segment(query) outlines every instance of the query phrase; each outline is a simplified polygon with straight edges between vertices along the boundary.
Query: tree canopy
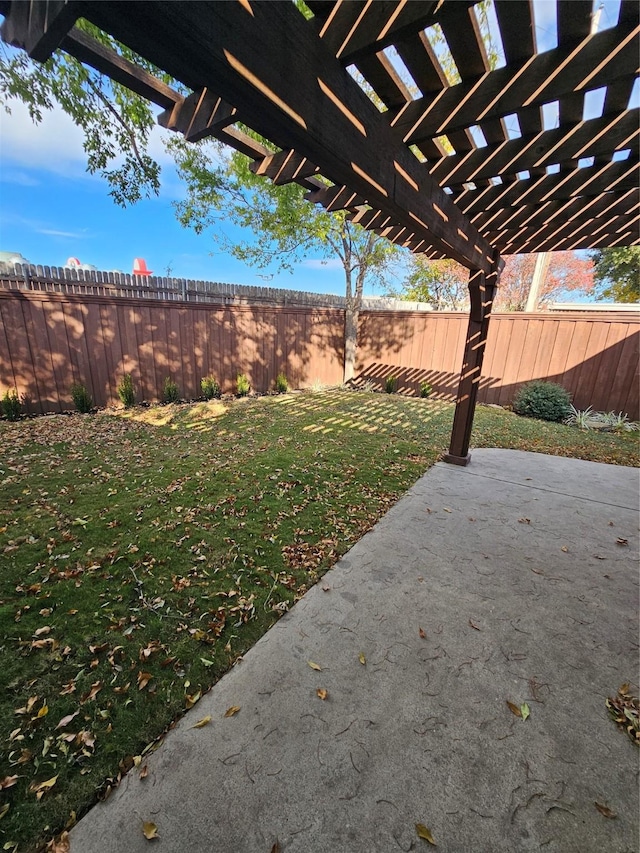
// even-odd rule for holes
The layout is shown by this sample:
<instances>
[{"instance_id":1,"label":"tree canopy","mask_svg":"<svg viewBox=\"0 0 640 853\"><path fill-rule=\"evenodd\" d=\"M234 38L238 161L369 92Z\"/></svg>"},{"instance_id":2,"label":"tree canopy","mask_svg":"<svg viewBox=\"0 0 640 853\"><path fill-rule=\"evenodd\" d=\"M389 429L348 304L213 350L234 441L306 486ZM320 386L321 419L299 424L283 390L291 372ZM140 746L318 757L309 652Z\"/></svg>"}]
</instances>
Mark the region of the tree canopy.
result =
<instances>
[{"instance_id":1,"label":"tree canopy","mask_svg":"<svg viewBox=\"0 0 640 853\"><path fill-rule=\"evenodd\" d=\"M594 266L594 276L596 284L596 299L627 303L634 303L640 301L640 247L629 247L607 248L593 252L591 256Z\"/></svg>"}]
</instances>

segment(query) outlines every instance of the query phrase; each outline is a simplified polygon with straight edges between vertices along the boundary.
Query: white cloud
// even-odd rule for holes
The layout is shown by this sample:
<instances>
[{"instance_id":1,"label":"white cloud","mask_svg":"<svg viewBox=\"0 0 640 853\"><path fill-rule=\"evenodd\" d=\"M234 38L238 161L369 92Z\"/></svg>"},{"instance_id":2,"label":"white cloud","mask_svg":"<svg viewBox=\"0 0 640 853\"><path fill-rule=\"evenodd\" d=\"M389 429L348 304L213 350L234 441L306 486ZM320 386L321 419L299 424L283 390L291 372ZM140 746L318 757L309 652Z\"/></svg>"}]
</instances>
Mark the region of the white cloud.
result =
<instances>
[{"instance_id":1,"label":"white cloud","mask_svg":"<svg viewBox=\"0 0 640 853\"><path fill-rule=\"evenodd\" d=\"M317 258L307 259L303 261L298 265L308 269L323 270L330 270L343 269L343 265L341 260L337 258L329 258L327 259Z\"/></svg>"},{"instance_id":2,"label":"white cloud","mask_svg":"<svg viewBox=\"0 0 640 853\"><path fill-rule=\"evenodd\" d=\"M24 171L17 169L4 169L0 168L0 181L6 183L10 183L22 186L36 186L40 185L40 181L39 181L31 175Z\"/></svg>"},{"instance_id":3,"label":"white cloud","mask_svg":"<svg viewBox=\"0 0 640 853\"><path fill-rule=\"evenodd\" d=\"M49 236L76 239L83 239L90 235L77 232L70 232L53 229L33 227L37 233Z\"/></svg>"},{"instance_id":4,"label":"white cloud","mask_svg":"<svg viewBox=\"0 0 640 853\"><path fill-rule=\"evenodd\" d=\"M38 169L69 178L93 178L86 171L86 155L83 149L84 133L60 107L43 113L43 121L36 125L31 119L25 105L18 101L10 101L11 113L2 116L2 138L0 144L0 180L28 185L26 181L37 182L29 170ZM149 154L165 168L174 162L165 150L163 141L170 133L163 128L155 126L150 136L148 148Z\"/></svg>"}]
</instances>

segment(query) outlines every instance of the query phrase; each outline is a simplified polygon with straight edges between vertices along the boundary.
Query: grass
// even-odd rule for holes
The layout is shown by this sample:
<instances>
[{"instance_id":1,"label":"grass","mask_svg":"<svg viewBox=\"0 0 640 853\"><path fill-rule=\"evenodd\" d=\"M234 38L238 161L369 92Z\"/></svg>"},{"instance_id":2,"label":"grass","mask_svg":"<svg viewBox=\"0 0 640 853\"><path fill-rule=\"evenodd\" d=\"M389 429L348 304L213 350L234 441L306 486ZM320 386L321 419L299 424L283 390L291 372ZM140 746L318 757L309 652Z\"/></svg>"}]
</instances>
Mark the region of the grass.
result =
<instances>
[{"instance_id":1,"label":"grass","mask_svg":"<svg viewBox=\"0 0 640 853\"><path fill-rule=\"evenodd\" d=\"M144 767L144 755L176 720L347 550L446 449L454 408L434 401L354 392L337 391L127 410L117 414L51 416L0 425L0 658L0 786L0 838L23 851L38 849L50 837L73 823L134 764ZM637 436L585 433L571 427L528 420L502 411L479 407L473 446L511 447L622 464L639 465Z\"/></svg>"}]
</instances>

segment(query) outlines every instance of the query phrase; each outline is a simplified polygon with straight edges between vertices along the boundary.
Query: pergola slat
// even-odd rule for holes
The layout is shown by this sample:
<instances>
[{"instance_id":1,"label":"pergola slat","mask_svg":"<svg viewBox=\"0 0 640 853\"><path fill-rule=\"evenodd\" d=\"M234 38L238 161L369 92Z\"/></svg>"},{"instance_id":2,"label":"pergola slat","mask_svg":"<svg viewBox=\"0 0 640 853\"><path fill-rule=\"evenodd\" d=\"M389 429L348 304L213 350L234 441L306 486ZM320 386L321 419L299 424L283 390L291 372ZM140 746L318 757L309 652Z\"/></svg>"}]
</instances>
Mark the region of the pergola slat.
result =
<instances>
[{"instance_id":1,"label":"pergola slat","mask_svg":"<svg viewBox=\"0 0 640 853\"><path fill-rule=\"evenodd\" d=\"M499 118L531 105L537 106L575 92L600 87L638 72L638 25L626 22L618 29L606 30L589 37L576 45L562 45L557 48L535 56L516 67L509 66L489 72L478 81L461 83L435 95L426 96L407 105L392 123L410 144L454 129L464 129L486 118Z\"/></svg>"},{"instance_id":2,"label":"pergola slat","mask_svg":"<svg viewBox=\"0 0 640 853\"><path fill-rule=\"evenodd\" d=\"M546 166L568 160L598 155L625 148L637 151L639 130L638 125L640 111L633 110L584 122L569 133L564 127L543 132L534 137L524 137L506 142L501 145L478 149L467 155L449 155L429 167L430 174L442 185L451 185L523 171L536 166Z\"/></svg>"}]
</instances>

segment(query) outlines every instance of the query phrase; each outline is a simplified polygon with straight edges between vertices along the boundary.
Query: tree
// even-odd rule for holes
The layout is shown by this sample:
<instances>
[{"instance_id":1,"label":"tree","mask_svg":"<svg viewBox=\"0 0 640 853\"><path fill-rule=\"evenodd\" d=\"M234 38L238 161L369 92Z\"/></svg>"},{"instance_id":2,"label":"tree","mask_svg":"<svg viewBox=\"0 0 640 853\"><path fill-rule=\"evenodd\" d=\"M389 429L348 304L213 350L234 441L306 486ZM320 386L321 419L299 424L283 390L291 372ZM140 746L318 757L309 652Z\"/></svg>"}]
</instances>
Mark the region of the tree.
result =
<instances>
[{"instance_id":1,"label":"tree","mask_svg":"<svg viewBox=\"0 0 640 853\"><path fill-rule=\"evenodd\" d=\"M590 256L594 264L594 275L596 286L596 299L601 300L609 300L625 303L634 303L640 301L640 246L628 247L606 248L593 252Z\"/></svg>"},{"instance_id":2,"label":"tree","mask_svg":"<svg viewBox=\"0 0 640 853\"><path fill-rule=\"evenodd\" d=\"M538 305L543 307L567 291L582 294L590 294L593 290L593 265L590 259L580 257L574 251L551 252L551 260L539 294ZM495 311L523 311L526 303L537 258L536 254L509 255L505 259L505 266L502 272L496 298Z\"/></svg>"},{"instance_id":3,"label":"tree","mask_svg":"<svg viewBox=\"0 0 640 853\"><path fill-rule=\"evenodd\" d=\"M175 204L179 222L199 233L208 230L222 249L252 266L264 268L276 261L279 269L293 271L293 264L312 253L320 254L323 259L338 258L344 271L346 304L344 381L348 381L354 374L358 322L365 282L380 280L387 264L399 250L395 245L371 231L367 231L348 219L345 211L327 212L304 201L304 188L294 184L277 186L268 180L252 174L249 157L213 142L188 143L176 136L169 146L187 190L186 199ZM241 227L251 238L229 238L224 231L225 222ZM262 138L251 134L267 147L272 147Z\"/></svg>"},{"instance_id":4,"label":"tree","mask_svg":"<svg viewBox=\"0 0 640 853\"><path fill-rule=\"evenodd\" d=\"M387 290L387 295L405 300L429 303L436 310L442 311L451 310L455 311L468 307L469 301L468 283L469 271L456 262L448 259L430 261L423 256L413 256L410 261L409 273L400 291Z\"/></svg>"},{"instance_id":5,"label":"tree","mask_svg":"<svg viewBox=\"0 0 640 853\"><path fill-rule=\"evenodd\" d=\"M429 303L437 310L458 310L468 307L468 285L469 271L451 260L429 260L420 256L411 259L409 273L400 292L388 292L398 298ZM593 265L591 260L580 257L571 251L552 253L549 267L540 292L539 305L543 306L567 291L585 294L591 293L593 289ZM500 279L494 311L524 311L530 287L537 256L533 254L507 256Z\"/></svg>"},{"instance_id":6,"label":"tree","mask_svg":"<svg viewBox=\"0 0 640 853\"><path fill-rule=\"evenodd\" d=\"M9 114L11 100L21 100L27 107L32 121L39 124L45 111L51 110L56 103L84 132L84 147L87 157L87 171L101 175L106 181L115 202L123 206L158 193L160 186L160 167L147 152L148 137L155 124L155 117L150 104L124 87L87 68L63 51L58 51L44 64L33 62L24 51L13 50L0 41L0 103ZM80 20L75 25L106 46L140 65L166 82L171 80L153 66L86 21Z\"/></svg>"}]
</instances>

